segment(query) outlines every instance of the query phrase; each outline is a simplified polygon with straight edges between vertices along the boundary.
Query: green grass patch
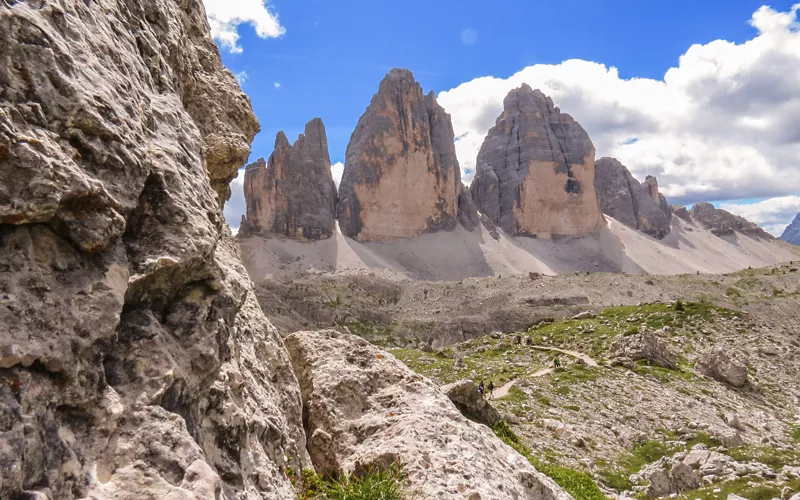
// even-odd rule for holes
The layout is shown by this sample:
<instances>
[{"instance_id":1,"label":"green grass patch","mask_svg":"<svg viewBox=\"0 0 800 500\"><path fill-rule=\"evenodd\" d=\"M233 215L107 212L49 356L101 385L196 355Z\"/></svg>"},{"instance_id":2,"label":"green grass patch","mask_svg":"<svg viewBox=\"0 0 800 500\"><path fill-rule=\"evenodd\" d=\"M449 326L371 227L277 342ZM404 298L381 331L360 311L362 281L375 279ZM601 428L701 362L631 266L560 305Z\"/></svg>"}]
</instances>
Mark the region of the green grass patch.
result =
<instances>
[{"instance_id":1,"label":"green grass patch","mask_svg":"<svg viewBox=\"0 0 800 500\"><path fill-rule=\"evenodd\" d=\"M763 481L761 482L755 481L751 478L742 478L731 481L720 483L716 483L694 490L688 491L676 497L676 500L727 500L729 494L735 494L750 500L770 500L774 498L780 498L782 489L788 486L792 491L796 491L800 490L800 479L791 480L785 483L771 483Z\"/></svg>"},{"instance_id":2,"label":"green grass patch","mask_svg":"<svg viewBox=\"0 0 800 500\"><path fill-rule=\"evenodd\" d=\"M771 467L776 470L780 470L785 465L792 465L796 466L800 465L800 451L779 449L767 446L745 446L741 447L728 449L728 455L740 462L758 461Z\"/></svg>"},{"instance_id":3,"label":"green grass patch","mask_svg":"<svg viewBox=\"0 0 800 500\"><path fill-rule=\"evenodd\" d=\"M599 472L602 483L620 492L630 490L634 485L628 477L638 472L646 465L678 451L683 447L666 441L651 440L635 444L631 452L619 457L614 465L601 468Z\"/></svg>"},{"instance_id":4,"label":"green grass patch","mask_svg":"<svg viewBox=\"0 0 800 500\"><path fill-rule=\"evenodd\" d=\"M289 476L295 486L300 500L398 500L406 498L406 480L401 467L394 465L385 470L371 469L361 474L338 477L322 476L311 470L304 470L302 481L298 481L293 474Z\"/></svg>"},{"instance_id":5,"label":"green grass patch","mask_svg":"<svg viewBox=\"0 0 800 500\"><path fill-rule=\"evenodd\" d=\"M552 479L577 500L607 500L595 482L590 474L568 468L552 463L543 461L533 456L531 451L519 438L505 421L500 421L491 428L499 438L522 455L538 470Z\"/></svg>"}]
</instances>

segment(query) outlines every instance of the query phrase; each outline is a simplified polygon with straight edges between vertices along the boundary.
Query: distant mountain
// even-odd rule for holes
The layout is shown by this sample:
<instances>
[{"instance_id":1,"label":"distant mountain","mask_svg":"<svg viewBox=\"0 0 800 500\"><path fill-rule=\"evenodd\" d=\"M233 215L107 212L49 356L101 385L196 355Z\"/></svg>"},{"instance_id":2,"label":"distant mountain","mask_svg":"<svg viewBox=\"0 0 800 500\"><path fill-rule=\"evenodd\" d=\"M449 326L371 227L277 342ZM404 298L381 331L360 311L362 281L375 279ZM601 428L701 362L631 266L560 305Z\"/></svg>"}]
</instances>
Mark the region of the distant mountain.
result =
<instances>
[{"instance_id":1,"label":"distant mountain","mask_svg":"<svg viewBox=\"0 0 800 500\"><path fill-rule=\"evenodd\" d=\"M798 213L791 224L787 226L785 230L780 238L782 240L796 245L800 245L800 213Z\"/></svg>"}]
</instances>

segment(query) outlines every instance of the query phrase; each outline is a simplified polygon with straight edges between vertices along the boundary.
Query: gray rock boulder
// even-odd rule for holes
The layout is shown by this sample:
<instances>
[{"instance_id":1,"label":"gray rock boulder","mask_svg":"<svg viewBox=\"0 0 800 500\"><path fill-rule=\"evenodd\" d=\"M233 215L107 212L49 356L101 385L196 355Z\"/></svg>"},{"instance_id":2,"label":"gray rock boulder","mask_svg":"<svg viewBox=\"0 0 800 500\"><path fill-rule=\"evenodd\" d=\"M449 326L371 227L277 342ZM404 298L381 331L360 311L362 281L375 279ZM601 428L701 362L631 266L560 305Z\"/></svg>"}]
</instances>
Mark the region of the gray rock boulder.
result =
<instances>
[{"instance_id":1,"label":"gray rock boulder","mask_svg":"<svg viewBox=\"0 0 800 500\"><path fill-rule=\"evenodd\" d=\"M454 229L459 219L459 205L469 207L468 199L460 199L463 190L450 117L437 102L433 92L425 95L409 70L393 69L383 80L352 135L346 151L346 161L340 186L337 216L343 234L360 241L386 241L417 236L429 232Z\"/></svg>"},{"instance_id":2,"label":"gray rock boulder","mask_svg":"<svg viewBox=\"0 0 800 500\"><path fill-rule=\"evenodd\" d=\"M336 203L338 196L332 175L325 128L321 119L316 118L306 124L304 133L291 146L282 130L277 135L274 149L267 164L261 159L245 168L244 192L247 209L246 221L241 230L245 234L256 232L267 232L299 240L317 240L330 238L334 233Z\"/></svg>"},{"instance_id":3,"label":"gray rock boulder","mask_svg":"<svg viewBox=\"0 0 800 500\"><path fill-rule=\"evenodd\" d=\"M685 206L679 205L672 205L670 208L672 214L687 222L691 222L691 216L689 212Z\"/></svg>"},{"instance_id":4,"label":"gray rock boulder","mask_svg":"<svg viewBox=\"0 0 800 500\"><path fill-rule=\"evenodd\" d=\"M780 238L782 240L795 245L800 245L800 212L793 220L791 224L786 227Z\"/></svg>"},{"instance_id":5,"label":"gray rock boulder","mask_svg":"<svg viewBox=\"0 0 800 500\"><path fill-rule=\"evenodd\" d=\"M611 352L615 362L634 361L645 360L654 365L670 369L677 369L677 357L658 336L651 332L646 332L629 335L620 336L615 339L612 345Z\"/></svg>"},{"instance_id":6,"label":"gray rock boulder","mask_svg":"<svg viewBox=\"0 0 800 500\"><path fill-rule=\"evenodd\" d=\"M554 106L552 100L541 92L525 84L509 93L504 100L504 109L485 139L477 157L476 176L470 188L477 208L508 234L541 237L557 235L579 235L594 231L605 225L605 221L599 208L594 187L594 165L595 149L587 133L572 117Z\"/></svg>"},{"instance_id":7,"label":"gray rock boulder","mask_svg":"<svg viewBox=\"0 0 800 500\"><path fill-rule=\"evenodd\" d=\"M278 334L261 312L220 207L229 194L228 183L246 160L258 123L234 76L223 67L200 1L120 0L113 2L5 2L0 8L1 53L0 78L0 373L0 498L183 498L293 498L294 490L284 470L307 466L299 387Z\"/></svg>"},{"instance_id":8,"label":"gray rock boulder","mask_svg":"<svg viewBox=\"0 0 800 500\"><path fill-rule=\"evenodd\" d=\"M457 382L443 386L441 389L459 410L463 415L473 421L491 426L501 420L500 414L480 393L472 380L462 380Z\"/></svg>"},{"instance_id":9,"label":"gray rock boulder","mask_svg":"<svg viewBox=\"0 0 800 500\"><path fill-rule=\"evenodd\" d=\"M748 375L746 367L732 359L726 352L720 349L716 349L707 353L698 360L697 367L701 373L723 383L739 388L744 387L748 381Z\"/></svg>"},{"instance_id":10,"label":"gray rock boulder","mask_svg":"<svg viewBox=\"0 0 800 500\"><path fill-rule=\"evenodd\" d=\"M603 213L632 228L639 230L656 238L661 239L671 231L670 222L672 214L665 198L659 193L656 178L648 175L644 183L640 183L633 177L628 169L616 159L605 157L595 161L595 186L599 202Z\"/></svg>"},{"instance_id":11,"label":"gray rock boulder","mask_svg":"<svg viewBox=\"0 0 800 500\"><path fill-rule=\"evenodd\" d=\"M701 485L700 477L690 466L676 459L665 457L644 467L640 472L631 477L634 482L647 482L646 494L651 497L663 497L697 488Z\"/></svg>"},{"instance_id":12,"label":"gray rock boulder","mask_svg":"<svg viewBox=\"0 0 800 500\"><path fill-rule=\"evenodd\" d=\"M775 239L774 237L753 223L748 221L742 217L730 213L724 210L716 208L710 203L702 202L694 205L690 212L692 219L697 222L717 236L725 236L734 234L734 232L766 239L771 240Z\"/></svg>"},{"instance_id":13,"label":"gray rock boulder","mask_svg":"<svg viewBox=\"0 0 800 500\"><path fill-rule=\"evenodd\" d=\"M380 350L361 338L329 330L317 332L297 332L285 338L302 391L309 453L319 473L352 473L371 467L385 467L393 463L402 464L412 492L423 498L477 498L568 499L572 498L547 477L540 473L523 457L499 440L487 426L467 420L433 382L409 369L390 354Z\"/></svg>"}]
</instances>

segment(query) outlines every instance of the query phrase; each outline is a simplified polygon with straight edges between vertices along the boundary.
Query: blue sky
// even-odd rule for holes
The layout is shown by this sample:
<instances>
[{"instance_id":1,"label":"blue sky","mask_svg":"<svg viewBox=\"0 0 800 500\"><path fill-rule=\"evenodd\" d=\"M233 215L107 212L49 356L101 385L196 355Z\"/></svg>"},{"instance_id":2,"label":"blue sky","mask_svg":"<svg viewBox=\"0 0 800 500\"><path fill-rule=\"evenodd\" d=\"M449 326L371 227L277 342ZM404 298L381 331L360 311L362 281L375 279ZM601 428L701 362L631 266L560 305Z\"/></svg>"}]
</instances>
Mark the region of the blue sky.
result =
<instances>
[{"instance_id":1,"label":"blue sky","mask_svg":"<svg viewBox=\"0 0 800 500\"><path fill-rule=\"evenodd\" d=\"M789 49L776 42L768 47L765 41L775 32L790 37L797 29L791 1L773 1L759 22L754 15L764 2L741 0L720 0L655 2L627 0L597 2L585 0L495 2L410 0L401 3L359 0L345 2L272 0L265 6L281 26L279 36L258 36L259 21L235 25L240 52L234 53L222 43L223 62L237 75L247 75L242 84L263 127L254 142L251 160L270 155L276 133L283 129L292 141L311 117L320 116L326 125L332 162L343 162L348 138L382 78L391 67L411 68L425 91L434 90L453 119L457 135L476 120L465 111L462 118L460 102L472 102L476 97L464 97L475 78L491 76L500 83L539 78L539 88L556 78L562 83L549 91L564 111L572 113L591 134L600 154L614 154L627 162L636 176L655 172L671 197L684 204L703 199L719 202L746 199L750 202L797 195L800 179L774 186L766 182L756 187L750 173L758 171L768 178L771 166L786 162L760 153L750 158L751 151L735 152L710 160L708 154L687 145L699 175L695 184L677 182L678 176L686 177L680 159L664 158L662 153L642 152L648 141L630 141L655 130L643 130L638 134L633 123L624 122L631 116L652 114L660 111L631 107L615 123L615 135L607 135L597 109L585 89L607 77L587 66L597 62L608 71L616 67L613 85L644 79L662 85L670 68L679 68L684 75L696 75L692 89L709 79L700 64L711 57L720 68L736 66L738 58L712 43L721 39L749 53L758 45L760 67L731 69L728 78L721 69L707 95L721 95L731 103L707 103L721 108L707 120L730 121L724 111L742 99L725 86L730 80L747 87L746 75L764 74L763 63L774 69L787 62L773 56ZM235 4L245 10L261 0L205 0L211 19ZM562 62L573 59L585 62L580 77L567 76ZM706 47L690 66L680 61L694 43ZM468 170L475 146L464 145L458 150L461 165ZM660 147L677 138L692 140L695 130L673 130ZM583 90L573 94L558 91L568 86L577 77ZM705 175L707 162L718 164L716 177ZM627 107L625 89L611 103ZM748 126L763 126L760 116L752 116ZM472 132L477 145L484 130L478 127ZM800 138L789 141L788 156L800 142ZM439 93L455 89L449 100ZM715 139L703 138L707 150ZM725 175L725 169L738 169L737 174ZM522 72L537 65L541 71ZM685 94L689 84L680 83ZM497 91L508 91L499 83ZM750 93L761 92L756 85Z\"/></svg>"}]
</instances>

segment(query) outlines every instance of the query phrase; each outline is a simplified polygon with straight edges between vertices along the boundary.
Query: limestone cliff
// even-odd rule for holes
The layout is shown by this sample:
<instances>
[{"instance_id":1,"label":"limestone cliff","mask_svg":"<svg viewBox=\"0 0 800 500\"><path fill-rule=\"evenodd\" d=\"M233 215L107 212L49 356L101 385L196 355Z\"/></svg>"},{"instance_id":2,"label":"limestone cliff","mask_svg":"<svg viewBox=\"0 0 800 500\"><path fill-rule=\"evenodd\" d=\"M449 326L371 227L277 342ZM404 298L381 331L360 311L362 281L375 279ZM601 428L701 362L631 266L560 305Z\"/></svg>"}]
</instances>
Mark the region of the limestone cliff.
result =
<instances>
[{"instance_id":1,"label":"limestone cliff","mask_svg":"<svg viewBox=\"0 0 800 500\"><path fill-rule=\"evenodd\" d=\"M648 175L645 182L641 184L633 177L628 169L616 159L605 157L595 161L595 187L602 212L632 228L637 229L659 239L667 235L670 231L671 210L665 198L659 192L656 178Z\"/></svg>"},{"instance_id":2,"label":"limestone cliff","mask_svg":"<svg viewBox=\"0 0 800 500\"><path fill-rule=\"evenodd\" d=\"M741 217L721 209L716 208L710 203L702 202L694 205L689 212L693 220L699 223L716 235L719 236L731 235L735 232L770 239L774 239L774 237L753 223Z\"/></svg>"},{"instance_id":3,"label":"limestone cliff","mask_svg":"<svg viewBox=\"0 0 800 500\"><path fill-rule=\"evenodd\" d=\"M782 240L796 245L800 245L800 213L794 219L791 224L786 227L780 238Z\"/></svg>"},{"instance_id":4,"label":"limestone cliff","mask_svg":"<svg viewBox=\"0 0 800 500\"><path fill-rule=\"evenodd\" d=\"M472 196L480 212L490 218L508 234L544 237L555 235L579 235L596 230L605 224L595 195L594 172L595 149L587 133L571 116L554 107L552 99L525 84L509 93L504 100L504 109L485 139L477 157L476 176L471 186Z\"/></svg>"},{"instance_id":5,"label":"limestone cliff","mask_svg":"<svg viewBox=\"0 0 800 500\"><path fill-rule=\"evenodd\" d=\"M347 147L344 171L339 191L338 218L343 234L360 241L382 241L417 236L427 232L452 229L457 225L459 200L462 190L460 171L453 140L454 136L450 117L437 102L433 93L425 95L409 70L393 69L383 80L367 109L360 119Z\"/></svg>"},{"instance_id":6,"label":"limestone cliff","mask_svg":"<svg viewBox=\"0 0 800 500\"><path fill-rule=\"evenodd\" d=\"M221 211L230 180L247 157L258 122L232 74L223 67L200 0L121 0L102 2L66 1L6 3L0 10L0 210L0 498L290 498L294 493L285 473L287 455L297 468L306 463L299 387L279 336L261 312Z\"/></svg>"},{"instance_id":7,"label":"limestone cliff","mask_svg":"<svg viewBox=\"0 0 800 500\"><path fill-rule=\"evenodd\" d=\"M274 151L266 164L262 158L247 167L244 180L244 190L247 212L243 232L268 232L300 240L319 240L331 237L334 230L335 205L338 196L331 172L331 166L324 124L321 119L316 118L305 125L305 132L291 146L283 132L277 134Z\"/></svg>"}]
</instances>

